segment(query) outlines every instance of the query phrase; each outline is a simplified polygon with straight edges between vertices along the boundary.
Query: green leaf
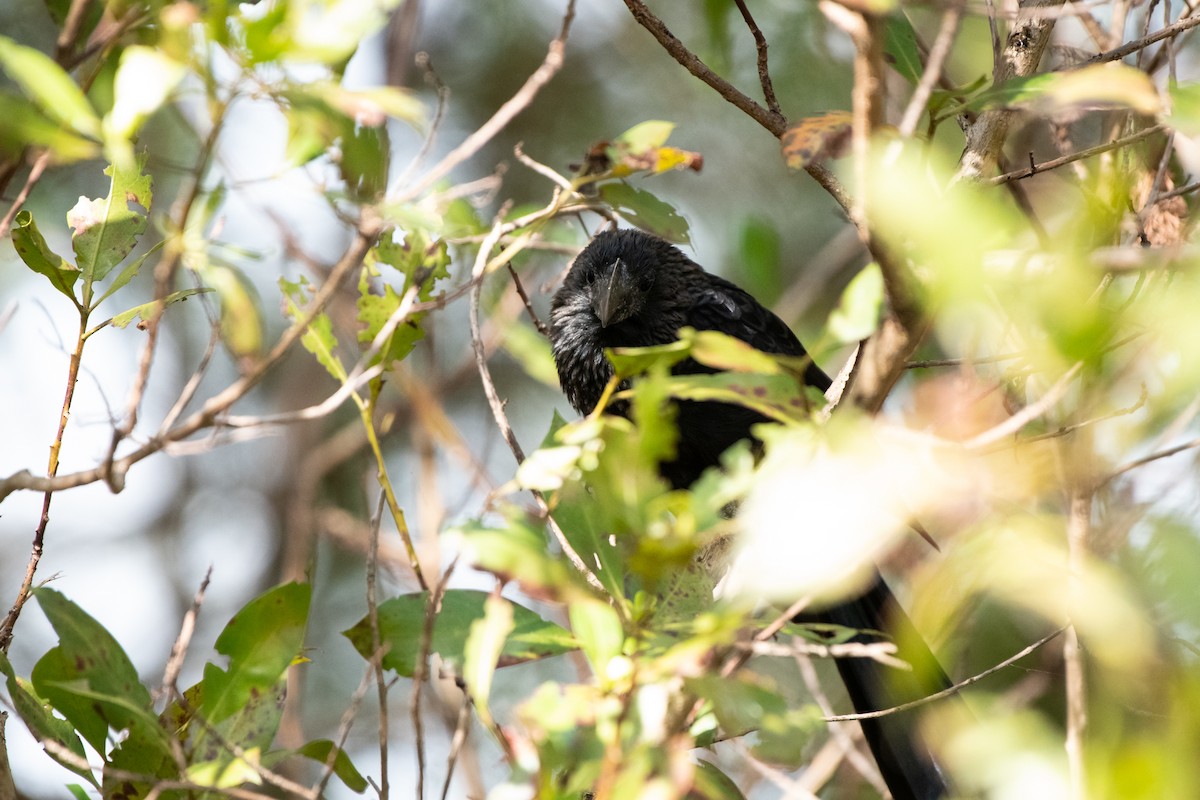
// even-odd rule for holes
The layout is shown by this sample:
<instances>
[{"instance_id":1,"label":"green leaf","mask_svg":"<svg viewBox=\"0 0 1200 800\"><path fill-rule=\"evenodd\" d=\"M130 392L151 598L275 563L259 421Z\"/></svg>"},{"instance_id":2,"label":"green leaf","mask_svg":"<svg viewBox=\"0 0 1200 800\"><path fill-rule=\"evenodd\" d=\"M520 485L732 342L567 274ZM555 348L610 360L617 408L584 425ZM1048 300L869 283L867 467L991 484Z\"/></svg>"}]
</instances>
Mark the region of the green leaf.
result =
<instances>
[{"instance_id":1,"label":"green leaf","mask_svg":"<svg viewBox=\"0 0 1200 800\"><path fill-rule=\"evenodd\" d=\"M30 683L17 677L7 657L0 651L0 672L5 675L10 699L18 715L38 741L52 740L81 759L87 758L83 746L71 723L54 715L45 701L36 696ZM82 777L97 788L100 784L90 770L76 766L47 750L48 755L69 770Z\"/></svg>"},{"instance_id":2,"label":"green leaf","mask_svg":"<svg viewBox=\"0 0 1200 800\"><path fill-rule=\"evenodd\" d=\"M779 691L765 676L742 672L737 679L726 679L711 675L685 679L687 689L710 703L726 735L737 736L753 730L757 732L757 743L752 750L756 756L770 763L794 768L804 763L805 749L809 741L824 725L815 706L790 710Z\"/></svg>"},{"instance_id":3,"label":"green leaf","mask_svg":"<svg viewBox=\"0 0 1200 800\"><path fill-rule=\"evenodd\" d=\"M81 272L49 248L32 215L28 210L22 210L16 215L11 232L14 249L27 266L34 271L45 276L57 290L74 300L73 287Z\"/></svg>"},{"instance_id":4,"label":"green leaf","mask_svg":"<svg viewBox=\"0 0 1200 800\"><path fill-rule=\"evenodd\" d=\"M254 695L268 691L274 687L300 652L307 622L311 593L310 585L293 582L273 588L251 601L231 619L216 641L216 650L230 658L227 671L213 665L205 671L201 712L210 723L217 723L239 712Z\"/></svg>"},{"instance_id":5,"label":"green leaf","mask_svg":"<svg viewBox=\"0 0 1200 800\"><path fill-rule=\"evenodd\" d=\"M150 302L136 306L112 317L108 323L116 328L125 328L136 319L139 323L148 322L152 317L159 302L154 300ZM190 296L214 291L210 288L202 287L176 291L164 298L162 302L163 307L184 301Z\"/></svg>"},{"instance_id":6,"label":"green leaf","mask_svg":"<svg viewBox=\"0 0 1200 800\"><path fill-rule=\"evenodd\" d=\"M0 66L45 114L85 136L96 138L100 136L100 122L87 99L76 83L53 59L37 50L20 44L6 37L0 36Z\"/></svg>"},{"instance_id":7,"label":"green leaf","mask_svg":"<svg viewBox=\"0 0 1200 800\"><path fill-rule=\"evenodd\" d=\"M484 616L471 623L463 652L463 679L472 700L481 719L490 726L491 720L489 701L492 680L506 640L514 627L513 604L494 594L487 597L484 606Z\"/></svg>"},{"instance_id":8,"label":"green leaf","mask_svg":"<svg viewBox=\"0 0 1200 800\"><path fill-rule=\"evenodd\" d=\"M687 221L670 205L646 191L637 189L623 182L603 184L599 189L601 198L619 214L633 225L676 243L687 243L689 239L689 230Z\"/></svg>"},{"instance_id":9,"label":"green leaf","mask_svg":"<svg viewBox=\"0 0 1200 800\"><path fill-rule=\"evenodd\" d=\"M336 380L343 383L346 379L347 373L336 352L337 342L329 316L323 312L318 314L310 321L301 337L301 343ZM292 282L280 276L279 285L284 296L286 314L296 325L305 315L305 308L309 302L308 291L309 281L302 275L299 282Z\"/></svg>"},{"instance_id":10,"label":"green leaf","mask_svg":"<svg viewBox=\"0 0 1200 800\"><path fill-rule=\"evenodd\" d=\"M33 684L38 694L45 698L84 735L85 739L101 753L105 753L108 729L128 732L110 759L115 767L157 776L172 763L167 737L152 709L149 691L141 684L136 670L120 646L108 631L76 605L57 592L43 587L35 591L35 597L59 637L59 644L40 659L33 671Z\"/></svg>"},{"instance_id":11,"label":"green leaf","mask_svg":"<svg viewBox=\"0 0 1200 800\"><path fill-rule=\"evenodd\" d=\"M415 298L419 303L431 299L436 281L448 276L449 256L444 240L431 241L428 234L420 230L409 230L398 243L395 238L397 231L392 229L384 232L364 264L359 283L358 318L364 327L359 330L358 339L363 345L372 342L399 308L403 294L388 283L384 283L382 296L372 291L371 279L383 277L378 265L385 264L402 273L405 291L415 283L419 287ZM406 357L425 334L420 325L425 313L410 313L405 321L392 332L386 345L372 363L381 363L387 368Z\"/></svg>"},{"instance_id":12,"label":"green leaf","mask_svg":"<svg viewBox=\"0 0 1200 800\"><path fill-rule=\"evenodd\" d=\"M132 251L145 229L152 198L151 178L143 172L146 156L143 152L137 159L132 169L123 169L114 164L105 169L105 174L110 176L110 190L106 198L89 200L82 197L67 215L67 223L74 231L72 242L79 268L85 278L95 281L101 280Z\"/></svg>"},{"instance_id":13,"label":"green leaf","mask_svg":"<svg viewBox=\"0 0 1200 800\"><path fill-rule=\"evenodd\" d=\"M592 666L593 671L599 676L605 676L610 660L621 655L625 637L624 630L617 612L606 603L593 599L573 601L569 606L568 610L572 633L578 641Z\"/></svg>"},{"instance_id":14,"label":"green leaf","mask_svg":"<svg viewBox=\"0 0 1200 800\"><path fill-rule=\"evenodd\" d=\"M105 628L78 606L53 589L43 587L35 590L34 595L59 637L58 651L74 676L85 681L90 689L105 695L128 702L131 708L150 709L149 691L141 684L137 671L119 644ZM38 693L50 699L50 695L38 686ZM116 727L124 727L118 717Z\"/></svg>"},{"instance_id":15,"label":"green leaf","mask_svg":"<svg viewBox=\"0 0 1200 800\"><path fill-rule=\"evenodd\" d=\"M694 784L689 797L695 800L745 800L745 797L732 779L710 762L702 760L697 763L693 780Z\"/></svg>"},{"instance_id":16,"label":"green leaf","mask_svg":"<svg viewBox=\"0 0 1200 800\"><path fill-rule=\"evenodd\" d=\"M99 298L93 302L92 307L94 308L125 286L137 276L148 257L162 247L166 240L159 240L151 249L128 264L117 276Z\"/></svg>"},{"instance_id":17,"label":"green leaf","mask_svg":"<svg viewBox=\"0 0 1200 800\"><path fill-rule=\"evenodd\" d=\"M47 147L53 154L55 162L60 164L93 158L101 152L98 144L75 133L46 115L27 99L5 91L0 91L0 118L5 121L0 127L0 151L17 158L30 146Z\"/></svg>"},{"instance_id":18,"label":"green leaf","mask_svg":"<svg viewBox=\"0 0 1200 800\"><path fill-rule=\"evenodd\" d=\"M877 263L871 263L865 267L851 281L843 292L838 305L830 314L827 325L827 332L841 343L857 342L866 338L878 328L883 308L884 296L884 286L882 273Z\"/></svg>"},{"instance_id":19,"label":"green leaf","mask_svg":"<svg viewBox=\"0 0 1200 800\"><path fill-rule=\"evenodd\" d=\"M397 597L380 604L377 610L381 642L389 648L383 659L384 666L405 677L413 675L418 654L429 594L422 592ZM498 666L504 666L563 653L575 648L576 644L568 632L524 607L501 600L512 605L514 627L504 643ZM431 649L452 665L460 667L464 660L464 651L471 624L484 616L484 606L489 593L471 590L447 590L435 622ZM373 655L370 618L365 617L343 633L365 659Z\"/></svg>"},{"instance_id":20,"label":"green leaf","mask_svg":"<svg viewBox=\"0 0 1200 800\"><path fill-rule=\"evenodd\" d=\"M924 69L915 32L911 23L902 11L888 17L885 24L884 59L903 77L911 84L916 85L922 76Z\"/></svg>"},{"instance_id":21,"label":"green leaf","mask_svg":"<svg viewBox=\"0 0 1200 800\"><path fill-rule=\"evenodd\" d=\"M369 787L369 783L356 768L348 754L343 749L335 747L334 743L328 740L314 740L307 743L294 752L322 764L328 763L330 753L336 751L333 763L333 772L348 788L357 793L362 793Z\"/></svg>"}]
</instances>

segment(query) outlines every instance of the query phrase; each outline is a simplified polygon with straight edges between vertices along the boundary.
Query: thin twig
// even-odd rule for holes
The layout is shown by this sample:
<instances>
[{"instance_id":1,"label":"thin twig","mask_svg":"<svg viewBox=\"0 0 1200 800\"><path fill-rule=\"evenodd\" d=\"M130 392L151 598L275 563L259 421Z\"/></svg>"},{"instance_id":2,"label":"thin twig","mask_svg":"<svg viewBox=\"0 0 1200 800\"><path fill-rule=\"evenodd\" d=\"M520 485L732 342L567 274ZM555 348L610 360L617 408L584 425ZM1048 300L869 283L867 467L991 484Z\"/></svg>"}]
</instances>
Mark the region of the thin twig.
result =
<instances>
[{"instance_id":1,"label":"thin twig","mask_svg":"<svg viewBox=\"0 0 1200 800\"><path fill-rule=\"evenodd\" d=\"M734 0L754 39L757 53L757 67L760 83L768 110L779 117L783 116L780 106L774 91L768 68L768 42L751 14L744 0Z\"/></svg>"},{"instance_id":2,"label":"thin twig","mask_svg":"<svg viewBox=\"0 0 1200 800\"><path fill-rule=\"evenodd\" d=\"M457 166L473 156L514 118L529 105L540 91L554 76L562 66L566 41L575 13L575 0L569 0L558 35L550 42L546 56L536 71L529 76L517 92L508 100L483 124L411 186L403 192L398 201L406 202L418 196L452 171Z\"/></svg>"},{"instance_id":3,"label":"thin twig","mask_svg":"<svg viewBox=\"0 0 1200 800\"><path fill-rule=\"evenodd\" d=\"M1083 747L1087 718L1083 656L1076 626L1072 624L1067 627L1063 645L1066 704L1066 728L1065 747L1071 784L1071 797L1075 800L1083 800L1088 797ZM1091 524L1093 492L1089 481L1085 480L1071 488L1067 529L1068 551L1068 577L1073 603L1083 603L1087 600L1082 586Z\"/></svg>"},{"instance_id":4,"label":"thin twig","mask_svg":"<svg viewBox=\"0 0 1200 800\"><path fill-rule=\"evenodd\" d=\"M1176 455L1180 453L1200 447L1200 437L1176 446L1165 449L1127 463L1118 468L1105 478L1100 484L1103 485L1122 475L1152 462Z\"/></svg>"},{"instance_id":5,"label":"thin twig","mask_svg":"<svg viewBox=\"0 0 1200 800\"><path fill-rule=\"evenodd\" d=\"M1095 55L1072 68L1076 68L1092 64L1109 62L1119 60L1164 39L1175 36L1200 24L1200 16L1188 16L1150 35L1105 52Z\"/></svg>"},{"instance_id":6,"label":"thin twig","mask_svg":"<svg viewBox=\"0 0 1200 800\"><path fill-rule=\"evenodd\" d=\"M906 108L898 128L901 136L905 138L912 136L931 96L942 75L943 68L961 24L965 6L965 0L954 0L946 9L943 14L940 27L929 53L924 71Z\"/></svg>"},{"instance_id":7,"label":"thin twig","mask_svg":"<svg viewBox=\"0 0 1200 800\"><path fill-rule=\"evenodd\" d=\"M1082 368L1082 362L1077 362L1040 398L1001 423L979 434L963 443L963 447L968 450L983 448L1017 432L1030 422L1045 413L1064 396L1074 378Z\"/></svg>"},{"instance_id":8,"label":"thin twig","mask_svg":"<svg viewBox=\"0 0 1200 800\"><path fill-rule=\"evenodd\" d=\"M549 336L549 328L541 321L533 307L529 297L524 288L517 273L510 262L505 265L513 280L517 292L520 297L531 320L538 332L544 336Z\"/></svg>"},{"instance_id":9,"label":"thin twig","mask_svg":"<svg viewBox=\"0 0 1200 800\"><path fill-rule=\"evenodd\" d=\"M853 714L826 716L825 721L842 721L871 719L890 715L928 704L952 695L1013 664L1051 641L1066 630L1066 626L1059 628L1005 660L982 672L934 694L887 709Z\"/></svg>"},{"instance_id":10,"label":"thin twig","mask_svg":"<svg viewBox=\"0 0 1200 800\"><path fill-rule=\"evenodd\" d=\"M452 737L450 749L447 759L447 768L440 799L447 800L450 787L461 749L467 738L471 716L472 703L469 695L464 691L457 718L455 729Z\"/></svg>"},{"instance_id":11,"label":"thin twig","mask_svg":"<svg viewBox=\"0 0 1200 800\"><path fill-rule=\"evenodd\" d=\"M1117 149L1142 140L1166 130L1165 125L1155 125L1128 136L1123 137L1071 154L1046 161L1022 169L985 179L987 185L997 185L1016 180L1021 180L1064 165Z\"/></svg>"},{"instance_id":12,"label":"thin twig","mask_svg":"<svg viewBox=\"0 0 1200 800\"><path fill-rule=\"evenodd\" d=\"M371 666L373 670L380 716L378 729L381 784L379 791L380 800L387 800L389 793L388 763L389 717L387 697L388 687L382 663L385 652L379 625L377 593L379 535L385 502L385 493L380 490L375 511L372 516L366 568L366 597L372 644Z\"/></svg>"},{"instance_id":13,"label":"thin twig","mask_svg":"<svg viewBox=\"0 0 1200 800\"><path fill-rule=\"evenodd\" d=\"M166 696L176 692L176 683L184 661L195 627L196 620L212 575L211 565L207 570L188 610L184 616L178 636L172 647L171 653L165 668L160 691L162 695Z\"/></svg>"},{"instance_id":14,"label":"thin twig","mask_svg":"<svg viewBox=\"0 0 1200 800\"><path fill-rule=\"evenodd\" d=\"M40 178L49 162L51 154L51 150L46 150L35 161L25 182L10 208L0 222L0 239L7 239L13 220L23 206L32 190Z\"/></svg>"}]
</instances>

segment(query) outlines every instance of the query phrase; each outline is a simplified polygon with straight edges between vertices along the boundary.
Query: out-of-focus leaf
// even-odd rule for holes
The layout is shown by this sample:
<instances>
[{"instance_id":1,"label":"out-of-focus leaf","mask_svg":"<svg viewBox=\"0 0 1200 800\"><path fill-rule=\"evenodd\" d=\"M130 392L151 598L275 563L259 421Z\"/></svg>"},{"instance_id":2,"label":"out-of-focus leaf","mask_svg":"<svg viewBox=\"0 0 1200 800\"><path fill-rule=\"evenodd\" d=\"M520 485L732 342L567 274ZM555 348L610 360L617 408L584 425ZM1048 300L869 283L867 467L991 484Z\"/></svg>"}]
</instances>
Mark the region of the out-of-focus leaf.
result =
<instances>
[{"instance_id":1,"label":"out-of-focus leaf","mask_svg":"<svg viewBox=\"0 0 1200 800\"><path fill-rule=\"evenodd\" d=\"M340 68L358 48L362 42L384 27L391 11L399 5L402 0L345 0L336 4L297 7L300 13L292 13L290 21L294 23L291 41L285 52L289 58L298 61L312 61Z\"/></svg>"},{"instance_id":2,"label":"out-of-focus leaf","mask_svg":"<svg viewBox=\"0 0 1200 800\"><path fill-rule=\"evenodd\" d=\"M548 386L557 389L559 385L558 376L549 341L531 326L520 322L508 325L504 332L503 347L524 369L528 375Z\"/></svg>"},{"instance_id":3,"label":"out-of-focus leaf","mask_svg":"<svg viewBox=\"0 0 1200 800\"><path fill-rule=\"evenodd\" d=\"M0 151L14 157L20 156L27 147L34 146L44 147L51 151L54 162L60 164L93 158L99 154L100 146L95 142L77 134L46 115L28 99L0 90L0 117L5 121L0 127Z\"/></svg>"},{"instance_id":4,"label":"out-of-focus leaf","mask_svg":"<svg viewBox=\"0 0 1200 800\"><path fill-rule=\"evenodd\" d=\"M53 59L37 50L20 44L7 37L0 36L0 66L39 108L44 113L81 134L94 138L100 136L100 122L79 86Z\"/></svg>"},{"instance_id":5,"label":"out-of-focus leaf","mask_svg":"<svg viewBox=\"0 0 1200 800\"><path fill-rule=\"evenodd\" d=\"M514 628L513 605L499 596L489 595L484 604L484 616L471 623L463 650L463 680L480 717L489 725L491 721L489 700L493 677L506 640Z\"/></svg>"},{"instance_id":6,"label":"out-of-focus leaf","mask_svg":"<svg viewBox=\"0 0 1200 800\"><path fill-rule=\"evenodd\" d=\"M86 759L85 751L73 725L68 721L54 715L47 704L35 694L32 686L28 681L18 678L6 656L0 652L0 671L6 678L9 696L16 711L30 731L39 741L52 740L81 759ZM69 770L84 778L98 788L99 784L91 771L66 761L52 751L46 750L49 755Z\"/></svg>"},{"instance_id":7,"label":"out-of-focus leaf","mask_svg":"<svg viewBox=\"0 0 1200 800\"><path fill-rule=\"evenodd\" d=\"M698 800L745 800L744 796L732 779L710 762L702 760L697 763L693 787L690 796Z\"/></svg>"},{"instance_id":8,"label":"out-of-focus leaf","mask_svg":"<svg viewBox=\"0 0 1200 800\"><path fill-rule=\"evenodd\" d=\"M844 111L832 111L821 115L804 118L789 127L781 139L782 152L786 165L793 170L801 170L813 163L828 158L840 158L848 152L852 128L852 113Z\"/></svg>"},{"instance_id":9,"label":"out-of-focus leaf","mask_svg":"<svg viewBox=\"0 0 1200 800\"><path fill-rule=\"evenodd\" d=\"M388 86L352 90L332 81L323 81L305 85L302 91L322 100L358 125L376 127L384 125L389 117L401 120L418 129L425 124L425 107L412 93L400 88Z\"/></svg>"},{"instance_id":10,"label":"out-of-focus leaf","mask_svg":"<svg viewBox=\"0 0 1200 800\"><path fill-rule=\"evenodd\" d=\"M123 51L114 81L114 104L105 121L106 142L111 137L128 140L138 131L146 119L164 104L186 73L185 65L171 58L159 49L132 44Z\"/></svg>"},{"instance_id":11,"label":"out-of-focus leaf","mask_svg":"<svg viewBox=\"0 0 1200 800\"><path fill-rule=\"evenodd\" d=\"M644 373L660 363L666 368L670 368L689 356L691 351L691 341L681 340L664 345L658 345L640 348L617 348L607 351L607 356L613 364L618 377L623 378Z\"/></svg>"},{"instance_id":12,"label":"out-of-focus leaf","mask_svg":"<svg viewBox=\"0 0 1200 800\"><path fill-rule=\"evenodd\" d=\"M308 324L304 333L301 337L301 343L336 380L343 383L348 375L336 352L337 343L329 316L323 312L316 315ZM310 285L305 277L301 276L299 282L293 282L281 277L278 282L285 299L285 313L296 325L305 315L305 309L310 301L308 289Z\"/></svg>"},{"instance_id":13,"label":"out-of-focus leaf","mask_svg":"<svg viewBox=\"0 0 1200 800\"><path fill-rule=\"evenodd\" d=\"M386 126L373 127L358 125L340 137L340 155L338 165L348 190L353 197L365 202L377 201L386 190L390 153L390 138Z\"/></svg>"},{"instance_id":14,"label":"out-of-focus leaf","mask_svg":"<svg viewBox=\"0 0 1200 800\"><path fill-rule=\"evenodd\" d=\"M236 756L230 759L221 759L191 764L186 772L187 779L194 783L219 789L226 789L236 787L246 783L258 784L263 780L257 769L260 759L260 748L244 748L244 756Z\"/></svg>"},{"instance_id":15,"label":"out-of-focus leaf","mask_svg":"<svg viewBox=\"0 0 1200 800\"><path fill-rule=\"evenodd\" d=\"M74 300L73 287L81 272L49 248L32 215L28 210L22 210L16 215L11 233L15 251L31 270L45 276L57 290Z\"/></svg>"},{"instance_id":16,"label":"out-of-focus leaf","mask_svg":"<svg viewBox=\"0 0 1200 800\"><path fill-rule=\"evenodd\" d=\"M902 10L887 17L884 33L884 59L903 77L911 84L917 85L924 71L916 35L911 23Z\"/></svg>"},{"instance_id":17,"label":"out-of-focus leaf","mask_svg":"<svg viewBox=\"0 0 1200 800\"><path fill-rule=\"evenodd\" d=\"M726 734L735 736L752 730L757 731L758 742L753 749L756 756L770 763L793 768L803 763L805 748L811 738L823 728L819 710L814 706L791 710L775 687L771 686L765 677L743 672L740 678L724 679L712 675L685 679L688 689L710 703Z\"/></svg>"},{"instance_id":18,"label":"out-of-focus leaf","mask_svg":"<svg viewBox=\"0 0 1200 800\"><path fill-rule=\"evenodd\" d=\"M116 328L125 328L135 320L139 320L139 328L150 320L159 304L158 300L150 302L133 307L112 317L109 324ZM184 301L190 296L213 291L211 288L202 287L177 291L170 294L162 300L163 308L176 303Z\"/></svg>"},{"instance_id":19,"label":"out-of-focus leaf","mask_svg":"<svg viewBox=\"0 0 1200 800\"><path fill-rule=\"evenodd\" d=\"M761 302L769 306L778 298L783 288L782 263L782 242L776 227L767 219L755 216L746 219L740 230L738 246L739 280L746 289Z\"/></svg>"},{"instance_id":20,"label":"out-of-focus leaf","mask_svg":"<svg viewBox=\"0 0 1200 800\"><path fill-rule=\"evenodd\" d=\"M418 655L429 594L423 592L394 598L378 605L378 618L381 643L390 647L383 659L384 666L405 677L412 677ZM463 664L465 646L471 624L484 616L484 605L489 595L484 592L469 590L448 590L444 595L434 626L432 648L446 662L458 666ZM503 666L563 653L577 646L569 633L526 608L512 604L514 628L506 640L498 664ZM370 618L365 617L344 633L365 659L373 656Z\"/></svg>"},{"instance_id":21,"label":"out-of-focus leaf","mask_svg":"<svg viewBox=\"0 0 1200 800\"><path fill-rule=\"evenodd\" d=\"M220 299L220 327L221 339L232 355L238 358L255 358L261 354L264 338L262 313L258 296L251 283L241 271L229 265L208 263L197 269L205 284L215 291Z\"/></svg>"},{"instance_id":22,"label":"out-of-focus leaf","mask_svg":"<svg viewBox=\"0 0 1200 800\"><path fill-rule=\"evenodd\" d=\"M691 356L702 364L724 371L770 374L779 374L783 372L780 358L757 350L745 342L735 337L714 330L693 330L686 328L680 331L681 340L689 342L691 349Z\"/></svg>"},{"instance_id":23,"label":"out-of-focus leaf","mask_svg":"<svg viewBox=\"0 0 1200 800\"><path fill-rule=\"evenodd\" d=\"M860 271L851 281L843 292L838 305L830 314L827 325L827 332L842 344L861 341L877 329L882 311L884 298L884 287L882 273L878 265L873 262Z\"/></svg>"},{"instance_id":24,"label":"out-of-focus leaf","mask_svg":"<svg viewBox=\"0 0 1200 800\"><path fill-rule=\"evenodd\" d=\"M110 176L110 190L106 198L90 200L82 197L67 214L67 223L73 230L72 245L76 255L78 267L86 279L100 281L133 250L145 229L152 198L151 178L143 172L146 157L144 152L129 170L113 164L106 168L105 174Z\"/></svg>"},{"instance_id":25,"label":"out-of-focus leaf","mask_svg":"<svg viewBox=\"0 0 1200 800\"><path fill-rule=\"evenodd\" d=\"M1092 65L1073 71L1046 73L1026 78L1016 78L982 93L968 104L968 108L975 110L991 107L1031 106L1042 114L1069 108L1095 108L1124 107L1148 116L1158 114L1162 108L1161 99L1151 79L1142 71L1130 66L1118 63Z\"/></svg>"},{"instance_id":26,"label":"out-of-focus leaf","mask_svg":"<svg viewBox=\"0 0 1200 800\"><path fill-rule=\"evenodd\" d=\"M1176 84L1170 87L1169 93L1171 102L1171 111L1165 120L1172 127L1179 132L1190 137L1200 136L1200 83L1193 82Z\"/></svg>"},{"instance_id":27,"label":"out-of-focus leaf","mask_svg":"<svg viewBox=\"0 0 1200 800\"><path fill-rule=\"evenodd\" d=\"M321 764L328 763L330 753L336 749L333 765L334 774L350 789L357 793L363 793L369 786L368 781L362 776L345 750L335 747L334 743L328 740L314 740L307 743L294 752Z\"/></svg>"},{"instance_id":28,"label":"out-of-focus leaf","mask_svg":"<svg viewBox=\"0 0 1200 800\"><path fill-rule=\"evenodd\" d=\"M610 661L621 655L625 637L620 618L612 607L599 600L589 599L572 602L568 607L568 611L572 632L588 659L597 675L603 676Z\"/></svg>"},{"instance_id":29,"label":"out-of-focus leaf","mask_svg":"<svg viewBox=\"0 0 1200 800\"><path fill-rule=\"evenodd\" d=\"M580 588L577 574L550 551L543 526L514 509L506 513L507 520L499 526L490 526L477 522L469 522L452 529L451 536L458 539L460 552L475 568L492 574L506 582L515 581L525 595L538 599L560 601L572 597Z\"/></svg>"}]
</instances>

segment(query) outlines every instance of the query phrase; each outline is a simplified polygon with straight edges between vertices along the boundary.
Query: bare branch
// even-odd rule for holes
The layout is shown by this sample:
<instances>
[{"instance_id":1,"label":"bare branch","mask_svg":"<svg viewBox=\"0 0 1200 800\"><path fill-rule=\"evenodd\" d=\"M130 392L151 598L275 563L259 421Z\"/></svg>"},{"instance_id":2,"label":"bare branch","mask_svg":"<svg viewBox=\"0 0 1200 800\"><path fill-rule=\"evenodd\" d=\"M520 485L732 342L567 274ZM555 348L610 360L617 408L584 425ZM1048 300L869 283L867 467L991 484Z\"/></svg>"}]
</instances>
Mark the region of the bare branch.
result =
<instances>
[{"instance_id":1,"label":"bare branch","mask_svg":"<svg viewBox=\"0 0 1200 800\"><path fill-rule=\"evenodd\" d=\"M503 104L486 122L472 133L419 180L401 195L398 202L405 202L418 196L460 164L473 156L514 118L529 105L540 91L554 76L562 66L566 41L575 12L575 0L569 0L558 35L551 42L543 62L510 99Z\"/></svg>"},{"instance_id":2,"label":"bare branch","mask_svg":"<svg viewBox=\"0 0 1200 800\"><path fill-rule=\"evenodd\" d=\"M984 182L990 185L997 185L1016 180L1021 180L1058 167L1130 145L1166 130L1165 125L1155 125L1136 133L1071 154L1066 155L987 179Z\"/></svg>"},{"instance_id":3,"label":"bare branch","mask_svg":"<svg viewBox=\"0 0 1200 800\"><path fill-rule=\"evenodd\" d=\"M1200 16L1187 16L1173 24L1163 28L1153 34L1091 57L1076 66L1084 66L1097 63L1104 63L1119 60L1133 53L1141 50L1155 43L1174 36L1200 25Z\"/></svg>"},{"instance_id":4,"label":"bare branch","mask_svg":"<svg viewBox=\"0 0 1200 800\"><path fill-rule=\"evenodd\" d=\"M782 117L782 112L773 88L768 66L768 42L752 16L744 0L734 0L754 39L757 53L757 68L760 82L767 107L772 114Z\"/></svg>"},{"instance_id":5,"label":"bare branch","mask_svg":"<svg viewBox=\"0 0 1200 800\"><path fill-rule=\"evenodd\" d=\"M881 710L856 714L826 716L825 721L844 721L877 718L897 713L928 704L952 695L1011 665L1040 648L1067 630L1065 626L1054 631L1010 657L988 669L937 693L897 706Z\"/></svg>"}]
</instances>

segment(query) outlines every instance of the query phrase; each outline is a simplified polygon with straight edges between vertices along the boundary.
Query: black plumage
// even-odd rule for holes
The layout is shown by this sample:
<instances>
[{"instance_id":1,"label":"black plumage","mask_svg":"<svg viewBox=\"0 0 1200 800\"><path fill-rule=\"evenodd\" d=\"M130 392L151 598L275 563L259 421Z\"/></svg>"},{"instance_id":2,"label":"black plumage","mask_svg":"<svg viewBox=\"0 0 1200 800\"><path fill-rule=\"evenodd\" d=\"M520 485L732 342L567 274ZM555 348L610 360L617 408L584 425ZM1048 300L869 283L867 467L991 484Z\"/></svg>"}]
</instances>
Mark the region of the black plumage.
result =
<instances>
[{"instance_id":1,"label":"black plumage","mask_svg":"<svg viewBox=\"0 0 1200 800\"><path fill-rule=\"evenodd\" d=\"M573 407L582 414L593 411L614 371L604 352L605 348L661 345L676 341L684 326L726 333L768 353L803 357L806 351L789 327L744 290L706 271L670 243L637 230L617 230L598 234L576 259L552 302L550 337L562 388ZM898 656L914 666L912 673L892 669L865 658L837 658L837 665L857 713L892 707L930 694L950 685L947 678L879 576L861 596L809 618L862 630L888 631L899 647ZM750 437L750 427L766 419L743 406L712 402L678 402L678 440L675 458L659 466L664 478L675 488L688 488L704 470L719 464L719 456L735 442ZM864 734L895 800L923 800L945 796L946 788L941 773L922 744L912 712L863 721ZM825 391L831 380L811 362L804 376L807 383ZM712 371L689 358L674 367L676 374ZM873 641L866 633L858 640Z\"/></svg>"}]
</instances>

